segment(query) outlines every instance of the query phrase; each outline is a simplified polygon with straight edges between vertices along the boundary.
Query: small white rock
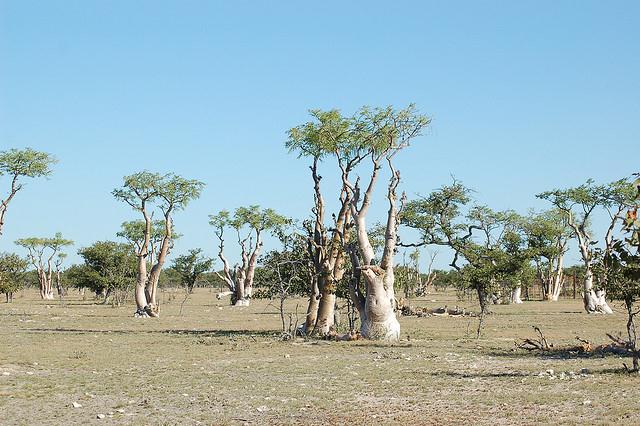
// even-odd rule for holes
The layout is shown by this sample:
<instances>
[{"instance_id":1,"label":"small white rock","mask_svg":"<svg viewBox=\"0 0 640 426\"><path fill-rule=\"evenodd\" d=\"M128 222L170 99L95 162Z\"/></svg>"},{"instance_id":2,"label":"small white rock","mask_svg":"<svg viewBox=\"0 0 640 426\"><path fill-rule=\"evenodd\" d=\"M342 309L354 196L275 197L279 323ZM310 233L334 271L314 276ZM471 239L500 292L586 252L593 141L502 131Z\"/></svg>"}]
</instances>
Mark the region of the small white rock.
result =
<instances>
[{"instance_id":1,"label":"small white rock","mask_svg":"<svg viewBox=\"0 0 640 426\"><path fill-rule=\"evenodd\" d=\"M82 405L74 401L75 402L72 402L73 409L74 408L82 408Z\"/></svg>"},{"instance_id":2,"label":"small white rock","mask_svg":"<svg viewBox=\"0 0 640 426\"><path fill-rule=\"evenodd\" d=\"M106 416L103 414L99 414L95 417L97 417L97 419L104 419Z\"/></svg>"},{"instance_id":3,"label":"small white rock","mask_svg":"<svg viewBox=\"0 0 640 426\"><path fill-rule=\"evenodd\" d=\"M591 401L589 400L584 400L583 403L583 405L590 405L591 403Z\"/></svg>"}]
</instances>

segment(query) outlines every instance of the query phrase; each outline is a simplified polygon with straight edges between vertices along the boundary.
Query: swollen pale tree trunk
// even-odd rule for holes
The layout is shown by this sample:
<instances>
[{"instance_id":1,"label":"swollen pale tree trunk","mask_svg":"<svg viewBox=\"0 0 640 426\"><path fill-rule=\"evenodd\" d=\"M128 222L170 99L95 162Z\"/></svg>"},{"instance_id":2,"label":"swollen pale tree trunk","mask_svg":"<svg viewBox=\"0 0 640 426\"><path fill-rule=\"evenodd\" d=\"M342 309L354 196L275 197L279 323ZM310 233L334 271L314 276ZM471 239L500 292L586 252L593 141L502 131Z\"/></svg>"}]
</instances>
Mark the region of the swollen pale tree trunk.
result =
<instances>
[{"instance_id":1,"label":"swollen pale tree trunk","mask_svg":"<svg viewBox=\"0 0 640 426\"><path fill-rule=\"evenodd\" d=\"M389 267L386 271L379 268L371 267L363 267L362 273L366 283L367 293L365 300L364 313L364 318L361 318L361 335L366 338L376 340L398 341L400 337L400 326L395 313L395 297L393 284L394 280L393 269Z\"/></svg>"},{"instance_id":2,"label":"swollen pale tree trunk","mask_svg":"<svg viewBox=\"0 0 640 426\"><path fill-rule=\"evenodd\" d=\"M522 304L523 302L521 298L521 295L522 289L520 285L516 286L511 292L510 302L513 304Z\"/></svg>"},{"instance_id":3,"label":"swollen pale tree trunk","mask_svg":"<svg viewBox=\"0 0 640 426\"><path fill-rule=\"evenodd\" d=\"M400 326L395 313L394 270L394 258L397 242L398 212L397 204L396 189L400 179L399 173L394 169L389 161L392 175L387 194L389 205L385 234L384 249L380 266L374 264L374 252L367 233L366 224L366 216L371 202L371 198L380 168L379 161L374 160L372 176L362 201L362 205L358 210L359 195L360 189L357 182L355 187L349 185L352 191L351 211L356 229L358 247L364 263L359 267L365 282L365 294L363 306L361 297L353 301L361 315L361 335L366 338L377 340L397 341L400 337Z\"/></svg>"},{"instance_id":4,"label":"swollen pale tree trunk","mask_svg":"<svg viewBox=\"0 0 640 426\"><path fill-rule=\"evenodd\" d=\"M593 278L593 272L592 257L590 249L591 238L585 229L574 224L571 214L569 217L569 224L574 230L576 234L581 254L584 264L586 270L583 288L583 300L585 309L587 313L595 313L612 314L613 312L606 301L606 292L603 290L598 290L594 289Z\"/></svg>"},{"instance_id":5,"label":"swollen pale tree trunk","mask_svg":"<svg viewBox=\"0 0 640 426\"><path fill-rule=\"evenodd\" d=\"M605 299L606 294L604 290L595 290L593 283L593 274L592 270L589 266L586 272L583 290L583 298L585 309L588 313L595 313L612 314L613 310L609 306Z\"/></svg>"}]
</instances>

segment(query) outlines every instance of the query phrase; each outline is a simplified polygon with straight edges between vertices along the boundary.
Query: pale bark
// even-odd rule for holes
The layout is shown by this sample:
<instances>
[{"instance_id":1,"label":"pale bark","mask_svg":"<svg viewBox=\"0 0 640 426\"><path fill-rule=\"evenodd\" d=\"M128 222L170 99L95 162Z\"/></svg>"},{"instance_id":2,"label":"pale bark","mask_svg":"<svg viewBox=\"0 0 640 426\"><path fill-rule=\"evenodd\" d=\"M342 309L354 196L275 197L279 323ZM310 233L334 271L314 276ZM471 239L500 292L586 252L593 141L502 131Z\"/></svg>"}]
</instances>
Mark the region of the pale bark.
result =
<instances>
[{"instance_id":1,"label":"pale bark","mask_svg":"<svg viewBox=\"0 0 640 426\"><path fill-rule=\"evenodd\" d=\"M168 210L165 214L165 233L160 248L155 256L155 263L150 272L148 280L146 284L145 293L148 309L152 311L155 315L153 316L159 316L159 307L157 301L157 288L161 272L167 256L169 252L172 236L172 227L173 227L170 215L171 210Z\"/></svg>"},{"instance_id":2,"label":"pale bark","mask_svg":"<svg viewBox=\"0 0 640 426\"><path fill-rule=\"evenodd\" d=\"M42 247L43 248L28 248L28 256L31 263L37 271L40 290L39 292L42 300L53 300L54 296L52 288L52 259L56 253L55 249L51 254L47 260L47 267L45 267L44 253L46 248Z\"/></svg>"},{"instance_id":3,"label":"pale bark","mask_svg":"<svg viewBox=\"0 0 640 426\"><path fill-rule=\"evenodd\" d=\"M556 245L559 254L554 258L548 259L546 266L546 272L538 263L538 277L542 286L543 300L550 301L558 301L565 282L564 271L564 253L566 252L567 240L558 241Z\"/></svg>"},{"instance_id":4,"label":"pale bark","mask_svg":"<svg viewBox=\"0 0 640 426\"><path fill-rule=\"evenodd\" d=\"M248 259L246 269L246 273L244 273L244 293L242 298L235 302L237 306L249 306L252 295L253 284L255 275L255 271L259 255L263 244L261 238L261 233L257 229L256 234L256 243L251 254Z\"/></svg>"},{"instance_id":5,"label":"pale bark","mask_svg":"<svg viewBox=\"0 0 640 426\"><path fill-rule=\"evenodd\" d=\"M613 312L607 303L605 297L607 293L603 290L595 290L593 284L593 273L590 268L587 270L584 282L583 293L583 298L585 309L588 313L593 313L612 314Z\"/></svg>"},{"instance_id":6,"label":"pale bark","mask_svg":"<svg viewBox=\"0 0 640 426\"><path fill-rule=\"evenodd\" d=\"M218 277L225 281L232 295L231 303L235 306L249 306L252 294L252 290L255 274L255 270L262 245L261 235L259 230L255 230L256 234L256 243L254 247L249 237L242 239L238 230L238 243L241 249L242 265L238 265L232 270L228 261L224 253L224 236L223 229L218 229L216 233L219 240L218 255L223 264L223 275L217 272L215 272ZM247 249L247 242L249 239L249 246Z\"/></svg>"},{"instance_id":7,"label":"pale bark","mask_svg":"<svg viewBox=\"0 0 640 426\"><path fill-rule=\"evenodd\" d=\"M360 197L359 182L354 186L350 185L344 177L346 186L352 189L351 213L355 224L359 251L363 262L359 268L365 281L365 293L364 304L361 314L361 335L366 338L377 340L397 341L400 337L400 326L395 313L394 272L394 257L397 241L398 214L396 189L400 179L399 173L392 167L391 160L389 163L392 174L387 193L389 205L385 235L385 240L382 258L379 266L374 264L374 252L367 233L366 224L366 215L371 202L371 198L377 179L380 166L379 159L373 159L373 171L360 208L357 207ZM354 304L358 304L361 299L355 298Z\"/></svg>"},{"instance_id":8,"label":"pale bark","mask_svg":"<svg viewBox=\"0 0 640 426\"><path fill-rule=\"evenodd\" d=\"M142 200L141 209L145 222L145 229L142 242L136 243L137 250L136 255L138 263L138 271L136 280L135 297L136 305L137 309L135 313L136 317L152 317L156 315L149 303L146 286L148 281L147 264L148 260L152 221L146 210L146 202Z\"/></svg>"},{"instance_id":9,"label":"pale bark","mask_svg":"<svg viewBox=\"0 0 640 426\"><path fill-rule=\"evenodd\" d=\"M568 222L574 231L577 237L580 251L584 264L586 270L583 288L583 300L585 309L587 313L595 313L612 314L613 312L606 301L606 292L603 290L595 290L593 283L593 274L592 255L589 247L592 240L585 228L584 223L581 227L573 222L573 216L570 212Z\"/></svg>"},{"instance_id":10,"label":"pale bark","mask_svg":"<svg viewBox=\"0 0 640 426\"><path fill-rule=\"evenodd\" d=\"M522 304L523 302L521 299L521 295L522 289L520 285L519 285L513 289L511 293L511 297L510 300L512 304Z\"/></svg>"}]
</instances>

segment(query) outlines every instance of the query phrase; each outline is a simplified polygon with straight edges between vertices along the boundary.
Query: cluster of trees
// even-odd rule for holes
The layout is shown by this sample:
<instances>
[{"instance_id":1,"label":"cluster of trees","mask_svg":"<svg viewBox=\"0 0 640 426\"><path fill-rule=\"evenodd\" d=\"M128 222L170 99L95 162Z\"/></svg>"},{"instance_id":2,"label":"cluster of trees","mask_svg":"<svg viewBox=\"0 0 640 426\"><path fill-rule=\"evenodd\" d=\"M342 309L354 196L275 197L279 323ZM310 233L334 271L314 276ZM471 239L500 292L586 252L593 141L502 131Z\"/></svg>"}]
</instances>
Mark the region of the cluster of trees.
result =
<instances>
[{"instance_id":1,"label":"cluster of trees","mask_svg":"<svg viewBox=\"0 0 640 426\"><path fill-rule=\"evenodd\" d=\"M492 301L508 299L511 303L521 303L522 287L533 280L539 281L545 301L557 301L565 279L564 258L573 240L577 243L584 271L583 296L586 313L612 313L606 295L625 300L633 327L638 248L637 189L627 178L603 185L590 180L578 187L548 191L536 195L552 205L547 211L522 215L510 210L500 212L473 202L470 189L457 180L413 201L398 191L402 179L395 158L430 125L431 120L411 105L404 109L363 107L350 116L335 110L311 110L311 120L289 130L285 148L307 162L310 173L310 195L313 199L310 217L299 222L256 204L210 215L222 268L210 276L225 284L233 306L247 306L255 296L280 298L283 327L285 330L284 300L294 294L309 297L300 332L324 337L336 334L336 299L344 298L350 308L350 319L358 317L360 336L372 339L399 340L400 328L396 315L396 287L407 296L424 294L432 286L452 286L476 293L483 315ZM64 294L63 278L70 285L90 289L107 299L112 295L121 300L133 292L137 317L159 317L158 284L175 240L180 237L174 227L174 215L200 196L205 183L175 175L144 171L124 177L122 186L113 190L113 196L136 211L138 218L124 223L117 235L121 241L100 241L78 251L85 263L71 266L63 275L64 248L74 243L58 234L51 238L24 238L15 242L28 252L27 260L11 254L0 255L0 290L10 296L24 281L28 263L36 271L42 299L52 299L54 279L60 296ZM23 187L22 179L50 175L53 156L28 149L0 152L0 175L10 176L10 190L0 206L0 237L9 203ZM188 298L199 278L213 270L214 262L197 249L174 259L170 273L185 289ZM433 270L435 254L430 256L426 273L420 273L420 247L447 247L452 254L451 271ZM370 225L367 220L383 174L388 180L383 194L387 212L383 223ZM605 235L596 236L590 225L596 212L605 211L610 219ZM270 233L280 246L263 254L264 236ZM240 257L232 263L226 251L230 235ZM324 186L322 174L331 174L340 183L331 189ZM395 258L400 247L415 249L399 264ZM405 230L417 239L400 239ZM604 241L604 247L597 248L597 241ZM326 196L338 202L327 203Z\"/></svg>"}]
</instances>

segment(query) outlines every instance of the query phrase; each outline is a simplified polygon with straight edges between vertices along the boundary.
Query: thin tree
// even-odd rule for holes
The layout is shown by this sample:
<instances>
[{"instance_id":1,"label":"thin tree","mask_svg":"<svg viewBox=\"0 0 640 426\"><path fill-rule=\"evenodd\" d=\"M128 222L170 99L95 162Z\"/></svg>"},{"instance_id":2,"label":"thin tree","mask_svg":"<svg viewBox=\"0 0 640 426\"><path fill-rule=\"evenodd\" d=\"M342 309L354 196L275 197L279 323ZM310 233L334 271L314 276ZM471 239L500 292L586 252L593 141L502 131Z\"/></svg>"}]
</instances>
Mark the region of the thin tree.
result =
<instances>
[{"instance_id":1,"label":"thin tree","mask_svg":"<svg viewBox=\"0 0 640 426\"><path fill-rule=\"evenodd\" d=\"M137 309L135 315L139 317L159 317L159 311L157 300L157 286L162 268L169 253L173 236L173 213L184 209L191 200L198 199L205 184L196 180L190 180L174 174L162 175L145 171L125 177L123 187L115 189L112 193L115 198L126 203L142 215L144 222L144 228L141 240L135 243L138 260L138 274L135 294ZM154 209L160 211L163 217L163 235L156 255L155 262L148 273L148 257L151 252L151 244Z\"/></svg>"},{"instance_id":2,"label":"thin tree","mask_svg":"<svg viewBox=\"0 0 640 426\"><path fill-rule=\"evenodd\" d=\"M28 259L37 271L40 288L40 295L43 300L53 300L54 298L52 287L52 283L54 268L54 259L63 247L73 245L73 241L63 238L61 233L57 233L53 238L43 238L33 237L16 240L16 244L24 248L28 251Z\"/></svg>"},{"instance_id":3,"label":"thin tree","mask_svg":"<svg viewBox=\"0 0 640 426\"><path fill-rule=\"evenodd\" d=\"M616 182L610 184L596 185L592 179L577 187L562 190L558 189L541 193L536 197L549 201L563 213L577 240L580 253L585 270L585 277L583 285L583 297L584 307L587 313L598 313L609 314L613 313L606 300L606 290L594 282L593 263L594 263L593 248L597 241L593 236L589 225L594 213L599 208L604 208L609 212L611 221L605 239L607 244L611 243L611 234L615 225L621 218L621 213L630 203L630 193L625 196L623 187Z\"/></svg>"},{"instance_id":4,"label":"thin tree","mask_svg":"<svg viewBox=\"0 0 640 426\"><path fill-rule=\"evenodd\" d=\"M215 229L215 233L218 240L218 256L223 265L223 273L215 272L217 276L225 282L232 296L230 301L236 306L249 306L252 294L256 267L263 244L263 236L265 232L273 232L290 223L289 219L276 213L273 209L262 209L256 205L237 208L232 216L228 211L223 210L214 215L210 215L210 223ZM233 229L236 234L241 257L241 262L232 267L225 254L225 230L229 228Z\"/></svg>"},{"instance_id":5,"label":"thin tree","mask_svg":"<svg viewBox=\"0 0 640 426\"><path fill-rule=\"evenodd\" d=\"M556 209L538 213L533 213L525 219L523 226L529 247L533 257L537 279L541 284L543 300L557 302L565 281L564 264L564 258L569 246L569 242L573 235L573 231L569 226L565 215L560 211Z\"/></svg>"},{"instance_id":6,"label":"thin tree","mask_svg":"<svg viewBox=\"0 0 640 426\"><path fill-rule=\"evenodd\" d=\"M30 148L27 148L22 150L12 149L0 152L0 177L6 175L10 180L8 192L4 199L0 199L0 236L2 236L5 222L5 218L9 204L14 198L17 193L23 188L24 184L20 178L48 177L51 173L51 166L56 163L55 158L47 153L36 151Z\"/></svg>"}]
</instances>

